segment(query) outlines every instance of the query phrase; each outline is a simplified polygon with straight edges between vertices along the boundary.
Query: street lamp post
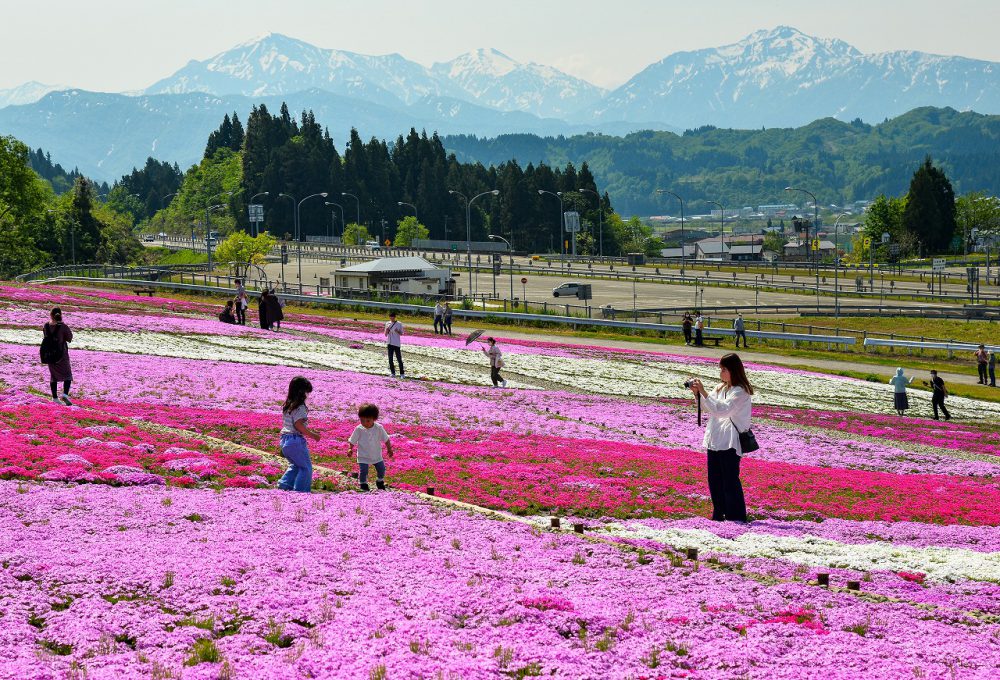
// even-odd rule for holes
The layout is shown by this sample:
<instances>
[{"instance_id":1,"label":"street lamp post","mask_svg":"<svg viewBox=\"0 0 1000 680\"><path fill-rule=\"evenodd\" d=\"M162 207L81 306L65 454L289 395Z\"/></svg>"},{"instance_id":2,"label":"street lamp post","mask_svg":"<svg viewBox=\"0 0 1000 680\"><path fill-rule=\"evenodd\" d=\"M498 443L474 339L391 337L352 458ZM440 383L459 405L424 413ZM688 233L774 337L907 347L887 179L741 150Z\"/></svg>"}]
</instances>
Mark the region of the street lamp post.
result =
<instances>
[{"instance_id":1,"label":"street lamp post","mask_svg":"<svg viewBox=\"0 0 1000 680\"><path fill-rule=\"evenodd\" d=\"M342 225L342 239L343 241L344 229L346 228L346 224L343 206L337 203L327 201L324 205L330 206L334 206L340 209ZM331 233L331 238L333 236Z\"/></svg>"},{"instance_id":2,"label":"street lamp post","mask_svg":"<svg viewBox=\"0 0 1000 680\"><path fill-rule=\"evenodd\" d=\"M165 199L178 195L179 192L174 192L161 197L161 205L163 206L162 210L166 210L168 205Z\"/></svg>"},{"instance_id":3,"label":"street lamp post","mask_svg":"<svg viewBox=\"0 0 1000 680\"><path fill-rule=\"evenodd\" d=\"M849 214L845 212L839 215L836 220L834 225L835 229L834 254L835 282L835 318L839 320L839 232L839 226L841 219Z\"/></svg>"},{"instance_id":4,"label":"street lamp post","mask_svg":"<svg viewBox=\"0 0 1000 680\"><path fill-rule=\"evenodd\" d=\"M785 192L796 191L807 194L812 198L814 206L814 217L813 226L814 236L818 246L819 237L818 226L818 201L815 195L811 192L801 188L789 186L785 188ZM817 309L819 306L819 248L815 248L812 260L816 270ZM810 241L807 229L807 241ZM806 245L811 248L811 242Z\"/></svg>"},{"instance_id":5,"label":"street lamp post","mask_svg":"<svg viewBox=\"0 0 1000 680\"><path fill-rule=\"evenodd\" d=\"M347 192L342 192L341 196L347 196L352 197L356 201L357 213L357 224L361 226L361 222L360 203L359 198L355 195L351 193Z\"/></svg>"},{"instance_id":6,"label":"street lamp post","mask_svg":"<svg viewBox=\"0 0 1000 680\"><path fill-rule=\"evenodd\" d=\"M719 207L721 213L720 226L720 259L724 259L724 249L725 245L724 240L724 231L725 209L721 203L707 199L707 203L715 205Z\"/></svg>"},{"instance_id":7,"label":"street lamp post","mask_svg":"<svg viewBox=\"0 0 1000 680\"><path fill-rule=\"evenodd\" d=\"M480 193L470 199L460 192L453 190L449 190L449 194L458 196L466 201L467 243L467 263L470 279L470 288L474 297L475 292L473 288L476 278L473 273L471 259L471 204L479 197L491 194L495 196L499 195L499 190L494 189Z\"/></svg>"},{"instance_id":8,"label":"street lamp post","mask_svg":"<svg viewBox=\"0 0 1000 680\"><path fill-rule=\"evenodd\" d=\"M597 197L599 218L599 256L603 258L603 207L600 194L596 191L588 189L580 189L579 192L584 193L592 193Z\"/></svg>"},{"instance_id":9,"label":"street lamp post","mask_svg":"<svg viewBox=\"0 0 1000 680\"><path fill-rule=\"evenodd\" d=\"M212 269L212 263L210 219L209 215L210 211L218 207L227 207L227 204L219 204L213 205L212 201L219 197L224 196L232 197L233 191L227 191L225 192L220 192L208 199L206 209L206 220L205 224L206 234L206 248L208 263L208 272L210 273Z\"/></svg>"},{"instance_id":10,"label":"street lamp post","mask_svg":"<svg viewBox=\"0 0 1000 680\"><path fill-rule=\"evenodd\" d=\"M565 214L563 204L562 192L556 192L540 189L538 191L539 195L549 194L555 197L559 200L560 210L559 226L561 251L561 269L565 270Z\"/></svg>"},{"instance_id":11,"label":"street lamp post","mask_svg":"<svg viewBox=\"0 0 1000 680\"><path fill-rule=\"evenodd\" d=\"M396 203L400 206L408 206L414 210L414 215L419 223L419 218L418 211L416 205L405 202L399 201Z\"/></svg>"},{"instance_id":12,"label":"street lamp post","mask_svg":"<svg viewBox=\"0 0 1000 680\"><path fill-rule=\"evenodd\" d=\"M302 237L300 221L300 210L302 203L312 198L320 197L327 198L328 192L320 192L308 196L299 201L296 205L295 214L295 225L297 245L298 272L299 286L299 294L302 295L302 250L301 245L302 241Z\"/></svg>"},{"instance_id":13,"label":"street lamp post","mask_svg":"<svg viewBox=\"0 0 1000 680\"><path fill-rule=\"evenodd\" d=\"M672 191L664 189L657 189L656 194L669 194L679 201L681 212L681 246L680 250L681 258L681 274L683 275L685 268L685 241L684 204L683 199L677 194Z\"/></svg>"},{"instance_id":14,"label":"street lamp post","mask_svg":"<svg viewBox=\"0 0 1000 680\"><path fill-rule=\"evenodd\" d=\"M510 264L509 275L510 273L510 293L511 301L513 301L513 261L512 247L511 242L501 236L493 234L487 235L491 239L501 240L507 245L508 249Z\"/></svg>"}]
</instances>

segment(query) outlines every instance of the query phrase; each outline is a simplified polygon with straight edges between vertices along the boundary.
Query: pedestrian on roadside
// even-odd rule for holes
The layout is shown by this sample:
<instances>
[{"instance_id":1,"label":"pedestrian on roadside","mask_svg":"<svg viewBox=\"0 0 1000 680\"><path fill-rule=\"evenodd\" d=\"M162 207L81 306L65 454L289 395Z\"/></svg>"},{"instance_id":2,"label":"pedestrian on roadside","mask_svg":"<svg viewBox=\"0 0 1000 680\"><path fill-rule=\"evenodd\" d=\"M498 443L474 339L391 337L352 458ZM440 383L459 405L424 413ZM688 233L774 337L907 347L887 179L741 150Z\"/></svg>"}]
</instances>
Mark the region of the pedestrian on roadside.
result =
<instances>
[{"instance_id":1,"label":"pedestrian on roadside","mask_svg":"<svg viewBox=\"0 0 1000 680\"><path fill-rule=\"evenodd\" d=\"M943 379L939 377L937 370L930 370L931 378L930 382L932 389L932 403L934 414L934 419L939 420L938 412L939 408L943 413L946 421L951 419L950 413L945 406L945 399L947 392Z\"/></svg>"},{"instance_id":2,"label":"pedestrian on roadside","mask_svg":"<svg viewBox=\"0 0 1000 680\"><path fill-rule=\"evenodd\" d=\"M269 305L268 301L269 293L265 288L261 293L258 299L258 314L259 324L261 329L270 330L269 309Z\"/></svg>"},{"instance_id":3,"label":"pedestrian on roadside","mask_svg":"<svg viewBox=\"0 0 1000 680\"><path fill-rule=\"evenodd\" d=\"M44 324L42 345L40 349L41 359L48 366L52 401L57 404L62 403L68 406L73 406L69 394L73 379L68 347L68 343L72 342L73 336L72 330L63 322L61 309L57 307L50 311L50 321ZM63 388L61 398L58 393L58 385L61 381Z\"/></svg>"},{"instance_id":4,"label":"pedestrian on roadside","mask_svg":"<svg viewBox=\"0 0 1000 680\"><path fill-rule=\"evenodd\" d=\"M692 332L693 320L690 313L685 313L682 320L682 328L686 346L692 343Z\"/></svg>"},{"instance_id":5,"label":"pedestrian on roadside","mask_svg":"<svg viewBox=\"0 0 1000 680\"><path fill-rule=\"evenodd\" d=\"M236 289L235 302L234 306L236 321L234 322L242 325L246 324L245 312L247 307L247 296L245 286L242 279L235 279Z\"/></svg>"},{"instance_id":6,"label":"pedestrian on roadside","mask_svg":"<svg viewBox=\"0 0 1000 680\"><path fill-rule=\"evenodd\" d=\"M744 320L741 313L738 313L733 325L736 338L736 347L739 348L740 344L740 339L742 336L743 342L743 347L747 349L747 344Z\"/></svg>"},{"instance_id":7,"label":"pedestrian on roadside","mask_svg":"<svg viewBox=\"0 0 1000 680\"><path fill-rule=\"evenodd\" d=\"M401 351L401 337L404 333L403 324L396 319L396 314L393 310L389 315L389 320L385 325L384 332L387 342L388 361L390 370L392 377L396 377L396 370L394 359L398 360L399 366L399 375L401 379L405 379L405 373Z\"/></svg>"},{"instance_id":8,"label":"pedestrian on roadside","mask_svg":"<svg viewBox=\"0 0 1000 680\"><path fill-rule=\"evenodd\" d=\"M979 378L978 384L987 385L989 354L986 350L984 345L980 344L974 355L977 361L977 363Z\"/></svg>"},{"instance_id":9,"label":"pedestrian on roadside","mask_svg":"<svg viewBox=\"0 0 1000 680\"><path fill-rule=\"evenodd\" d=\"M482 346L481 350L488 358L490 362L491 373L490 375L493 386L507 388L507 381L501 377L500 369L504 367L505 363L502 357L502 353L494 338L490 337L486 339L490 349Z\"/></svg>"},{"instance_id":10,"label":"pedestrian on roadside","mask_svg":"<svg viewBox=\"0 0 1000 680\"><path fill-rule=\"evenodd\" d=\"M382 454L382 445L385 444L387 454L391 459L394 455L389 435L381 424L378 424L379 410L377 406L369 403L361 406L358 410L358 415L360 422L349 437L349 455L353 457L357 446L357 460L359 467L359 482L361 491L369 491L368 479L369 467L374 464L377 476L376 483L377 489L385 490L385 464Z\"/></svg>"},{"instance_id":11,"label":"pedestrian on roadside","mask_svg":"<svg viewBox=\"0 0 1000 680\"><path fill-rule=\"evenodd\" d=\"M988 367L989 385L992 387L996 387L996 366L997 360L995 351L990 350L989 355Z\"/></svg>"},{"instance_id":12,"label":"pedestrian on roadside","mask_svg":"<svg viewBox=\"0 0 1000 680\"><path fill-rule=\"evenodd\" d=\"M707 452L708 485L713 506L712 521L747 522L745 499L739 475L742 452L739 435L750 430L753 388L750 384L740 357L733 352L720 358L720 383L711 392L707 391L699 379L691 379L686 384L695 396L701 398L701 403L708 416L703 442Z\"/></svg>"},{"instance_id":13,"label":"pedestrian on roadside","mask_svg":"<svg viewBox=\"0 0 1000 680\"><path fill-rule=\"evenodd\" d=\"M433 324L435 334L444 334L445 325L444 320L444 308L439 300L437 301L434 308Z\"/></svg>"},{"instance_id":14,"label":"pedestrian on roadside","mask_svg":"<svg viewBox=\"0 0 1000 680\"><path fill-rule=\"evenodd\" d=\"M453 335L452 330L452 323L453 311L451 307L449 302L445 302L443 313L443 321L446 331L449 336Z\"/></svg>"},{"instance_id":15,"label":"pedestrian on roadside","mask_svg":"<svg viewBox=\"0 0 1000 680\"><path fill-rule=\"evenodd\" d=\"M698 312L694 322L695 336L695 346L704 346L703 338L704 320L702 313Z\"/></svg>"},{"instance_id":16,"label":"pedestrian on roadside","mask_svg":"<svg viewBox=\"0 0 1000 680\"><path fill-rule=\"evenodd\" d=\"M277 484L279 489L307 493L311 491L312 465L306 436L317 442L321 441L321 435L308 427L308 409L305 401L313 389L309 380L301 376L297 376L290 381L287 396L282 408L282 427L280 433L280 448L282 456L288 460L288 468Z\"/></svg>"},{"instance_id":17,"label":"pedestrian on roadside","mask_svg":"<svg viewBox=\"0 0 1000 680\"><path fill-rule=\"evenodd\" d=\"M894 387L894 407L897 411L898 415L903 416L905 410L909 409L906 387L912 383L914 379L913 377L907 378L905 377L903 368L897 368L896 373L888 382Z\"/></svg>"}]
</instances>

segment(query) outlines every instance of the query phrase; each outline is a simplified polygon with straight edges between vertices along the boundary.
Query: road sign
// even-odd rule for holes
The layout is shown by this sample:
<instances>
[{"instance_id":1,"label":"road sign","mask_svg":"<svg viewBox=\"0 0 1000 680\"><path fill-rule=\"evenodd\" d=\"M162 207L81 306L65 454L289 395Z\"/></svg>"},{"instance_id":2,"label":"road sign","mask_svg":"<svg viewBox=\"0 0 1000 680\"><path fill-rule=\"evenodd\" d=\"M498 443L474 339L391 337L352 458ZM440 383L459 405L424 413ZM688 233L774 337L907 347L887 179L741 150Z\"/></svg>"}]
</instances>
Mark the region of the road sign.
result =
<instances>
[{"instance_id":1,"label":"road sign","mask_svg":"<svg viewBox=\"0 0 1000 680\"><path fill-rule=\"evenodd\" d=\"M865 237L863 241L864 248L866 249L870 249L872 244L872 239L869 237Z\"/></svg>"},{"instance_id":2,"label":"road sign","mask_svg":"<svg viewBox=\"0 0 1000 680\"><path fill-rule=\"evenodd\" d=\"M391 240L387 239L384 242L384 246L388 247L391 246Z\"/></svg>"},{"instance_id":3,"label":"road sign","mask_svg":"<svg viewBox=\"0 0 1000 680\"><path fill-rule=\"evenodd\" d=\"M946 262L944 258L934 258L932 261L932 272L943 272L945 269Z\"/></svg>"},{"instance_id":4,"label":"road sign","mask_svg":"<svg viewBox=\"0 0 1000 680\"><path fill-rule=\"evenodd\" d=\"M816 251L820 250L820 243L819 239L814 239L812 242L812 250Z\"/></svg>"},{"instance_id":5,"label":"road sign","mask_svg":"<svg viewBox=\"0 0 1000 680\"><path fill-rule=\"evenodd\" d=\"M528 280L527 277L522 277L520 282L523 284L526 284Z\"/></svg>"},{"instance_id":6,"label":"road sign","mask_svg":"<svg viewBox=\"0 0 1000 680\"><path fill-rule=\"evenodd\" d=\"M249 221L259 223L263 222L263 204L250 204L248 207Z\"/></svg>"},{"instance_id":7,"label":"road sign","mask_svg":"<svg viewBox=\"0 0 1000 680\"><path fill-rule=\"evenodd\" d=\"M578 212L572 211L568 211L564 213L564 217L567 233L577 233L581 231L580 220L580 216Z\"/></svg>"}]
</instances>

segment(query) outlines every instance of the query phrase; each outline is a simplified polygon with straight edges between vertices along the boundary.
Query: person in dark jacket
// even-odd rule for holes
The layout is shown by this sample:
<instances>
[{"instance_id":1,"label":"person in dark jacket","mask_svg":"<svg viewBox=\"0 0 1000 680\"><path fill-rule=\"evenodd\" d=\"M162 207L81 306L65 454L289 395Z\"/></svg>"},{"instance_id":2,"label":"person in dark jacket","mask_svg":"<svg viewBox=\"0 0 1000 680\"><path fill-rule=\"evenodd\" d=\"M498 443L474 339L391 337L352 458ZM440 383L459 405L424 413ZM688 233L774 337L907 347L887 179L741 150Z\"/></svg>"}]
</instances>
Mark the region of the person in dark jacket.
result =
<instances>
[{"instance_id":1,"label":"person in dark jacket","mask_svg":"<svg viewBox=\"0 0 1000 680\"><path fill-rule=\"evenodd\" d=\"M950 420L951 416L945 405L945 399L947 392L943 379L939 377L936 370L930 370L931 378L930 382L932 389L932 403L935 421L939 419L938 411L941 410L945 416L945 420Z\"/></svg>"},{"instance_id":2,"label":"person in dark jacket","mask_svg":"<svg viewBox=\"0 0 1000 680\"><path fill-rule=\"evenodd\" d=\"M282 307L274 290L273 289L268 292L266 305L269 325L267 326L271 330L275 330L280 327L280 322L283 318L283 314Z\"/></svg>"},{"instance_id":3,"label":"person in dark jacket","mask_svg":"<svg viewBox=\"0 0 1000 680\"><path fill-rule=\"evenodd\" d=\"M52 309L50 315L50 321L43 326L43 333L46 337L54 335L62 345L62 355L57 361L48 364L50 375L50 387L53 402L57 404L61 402L68 406L72 405L69 395L73 377L68 348L68 343L72 341L73 334L70 328L63 323L61 309L57 307ZM60 399L57 389L60 381L63 385L63 391Z\"/></svg>"},{"instance_id":4,"label":"person in dark jacket","mask_svg":"<svg viewBox=\"0 0 1000 680\"><path fill-rule=\"evenodd\" d=\"M682 320L682 328L686 346L690 345L692 340L692 333L693 319L689 313L685 313Z\"/></svg>"},{"instance_id":5,"label":"person in dark jacket","mask_svg":"<svg viewBox=\"0 0 1000 680\"><path fill-rule=\"evenodd\" d=\"M224 308L218 317L221 322L229 324L237 324L237 319L234 313L234 301L229 299L226 303Z\"/></svg>"},{"instance_id":6,"label":"person in dark jacket","mask_svg":"<svg viewBox=\"0 0 1000 680\"><path fill-rule=\"evenodd\" d=\"M263 290L258 300L258 314L260 327L265 330L270 329L268 294L268 290Z\"/></svg>"}]
</instances>

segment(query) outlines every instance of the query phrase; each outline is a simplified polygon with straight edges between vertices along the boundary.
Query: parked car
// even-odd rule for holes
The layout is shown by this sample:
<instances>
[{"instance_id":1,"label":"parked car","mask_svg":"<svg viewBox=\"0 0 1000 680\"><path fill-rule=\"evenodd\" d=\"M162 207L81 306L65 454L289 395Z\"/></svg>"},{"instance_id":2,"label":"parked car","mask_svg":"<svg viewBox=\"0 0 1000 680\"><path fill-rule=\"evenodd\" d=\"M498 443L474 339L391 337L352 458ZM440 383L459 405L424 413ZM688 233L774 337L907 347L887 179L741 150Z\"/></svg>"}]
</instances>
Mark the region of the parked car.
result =
<instances>
[{"instance_id":1,"label":"parked car","mask_svg":"<svg viewBox=\"0 0 1000 680\"><path fill-rule=\"evenodd\" d=\"M380 250L381 248L380 244L377 241L371 240L366 242L366 247L370 250Z\"/></svg>"},{"instance_id":2,"label":"parked car","mask_svg":"<svg viewBox=\"0 0 1000 680\"><path fill-rule=\"evenodd\" d=\"M145 242L154 242L156 241L156 237L152 234L142 235L142 241Z\"/></svg>"},{"instance_id":3,"label":"parked car","mask_svg":"<svg viewBox=\"0 0 1000 680\"><path fill-rule=\"evenodd\" d=\"M165 232L160 232L157 236L157 238L161 240L165 240L168 236Z\"/></svg>"},{"instance_id":4,"label":"parked car","mask_svg":"<svg viewBox=\"0 0 1000 680\"><path fill-rule=\"evenodd\" d=\"M554 297L578 297L582 284L573 282L567 282L553 289L552 293Z\"/></svg>"}]
</instances>

